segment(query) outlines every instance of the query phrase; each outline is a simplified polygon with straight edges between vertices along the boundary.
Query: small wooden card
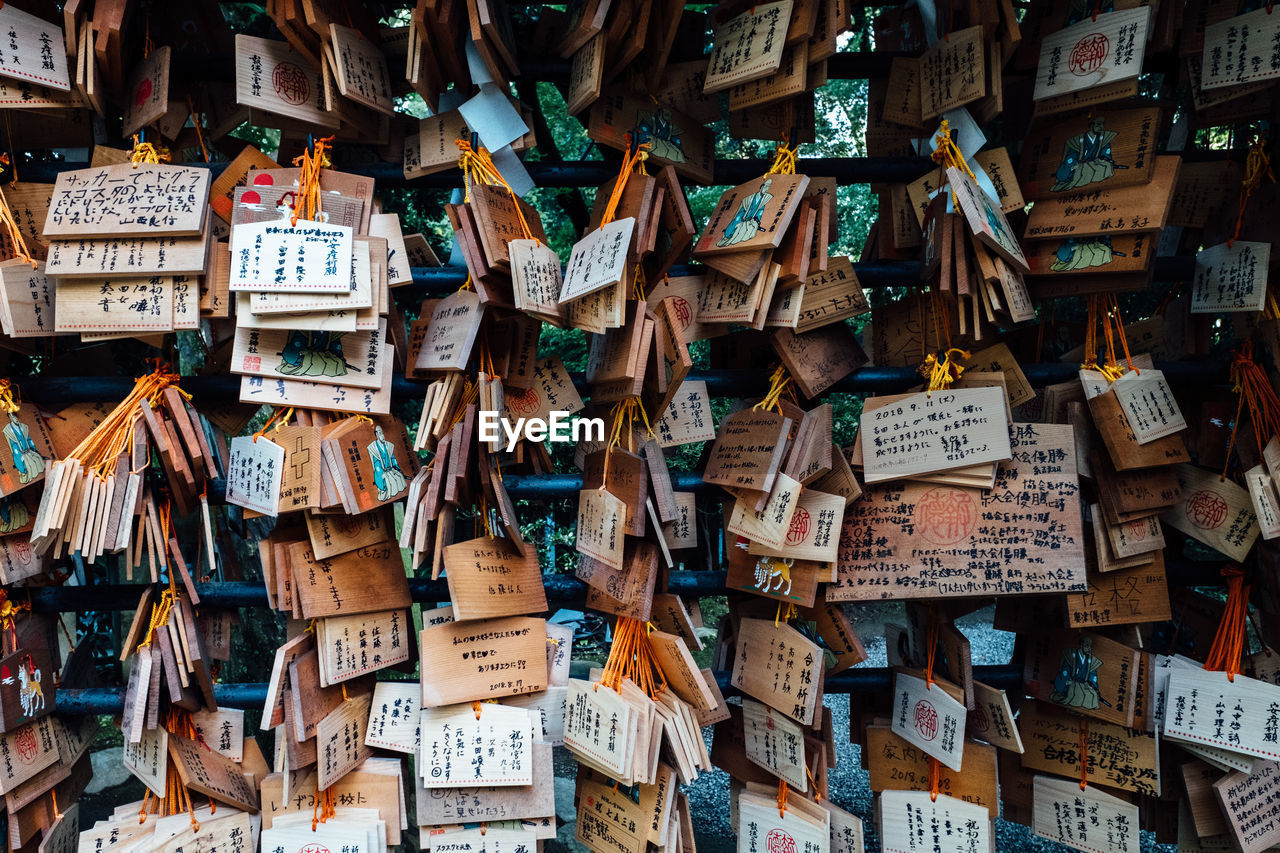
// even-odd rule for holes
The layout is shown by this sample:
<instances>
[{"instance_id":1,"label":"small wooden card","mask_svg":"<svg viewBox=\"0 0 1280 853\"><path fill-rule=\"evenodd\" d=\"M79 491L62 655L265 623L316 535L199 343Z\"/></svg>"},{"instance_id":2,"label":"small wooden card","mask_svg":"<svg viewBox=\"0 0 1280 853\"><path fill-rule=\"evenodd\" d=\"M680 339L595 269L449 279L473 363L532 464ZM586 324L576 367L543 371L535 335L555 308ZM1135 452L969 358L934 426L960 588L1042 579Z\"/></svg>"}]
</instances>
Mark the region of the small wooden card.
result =
<instances>
[{"instance_id":1,"label":"small wooden card","mask_svg":"<svg viewBox=\"0 0 1280 853\"><path fill-rule=\"evenodd\" d=\"M289 560L292 569L293 587L303 618L316 618L383 611L410 607L412 602L398 544L390 539L376 545L358 548L327 559L316 560L308 542L299 542L289 545Z\"/></svg>"},{"instance_id":2,"label":"small wooden card","mask_svg":"<svg viewBox=\"0 0 1280 853\"><path fill-rule=\"evenodd\" d=\"M1186 430L1187 424L1170 387L1161 370L1149 369L1140 371L1130 371L1110 384L1139 444L1144 444Z\"/></svg>"},{"instance_id":3,"label":"small wooden card","mask_svg":"<svg viewBox=\"0 0 1280 853\"><path fill-rule=\"evenodd\" d=\"M790 626L765 619L741 619L738 635L738 645L734 658L731 680L733 686L805 725L812 725L823 673L823 657L820 647Z\"/></svg>"},{"instance_id":4,"label":"small wooden card","mask_svg":"<svg viewBox=\"0 0 1280 853\"><path fill-rule=\"evenodd\" d=\"M300 220L295 225L286 220L268 221L234 224L231 235L231 259L229 291L264 291L274 293L316 293L351 294L352 227Z\"/></svg>"},{"instance_id":5,"label":"small wooden card","mask_svg":"<svg viewBox=\"0 0 1280 853\"><path fill-rule=\"evenodd\" d=\"M210 170L186 166L161 164L143 165L121 164L111 166L63 172L58 175L44 227L44 236L52 238L107 238L113 240L124 237L189 237L202 235L205 230L210 182Z\"/></svg>"},{"instance_id":6,"label":"small wooden card","mask_svg":"<svg viewBox=\"0 0 1280 853\"><path fill-rule=\"evenodd\" d=\"M1277 726L1280 690L1276 685L1238 675L1229 681L1227 674L1190 667L1174 667L1169 674L1162 735L1168 739L1209 746L1273 761L1278 753L1277 744L1280 735ZM1230 710L1225 719L1219 706Z\"/></svg>"},{"instance_id":7,"label":"small wooden card","mask_svg":"<svg viewBox=\"0 0 1280 853\"><path fill-rule=\"evenodd\" d=\"M57 685L54 679L49 650L34 646L28 650L22 649L0 659L0 731L10 732L27 723L55 712Z\"/></svg>"},{"instance_id":8,"label":"small wooden card","mask_svg":"<svg viewBox=\"0 0 1280 853\"><path fill-rule=\"evenodd\" d=\"M837 560L840 541L840 528L845 508L845 500L843 496L827 494L808 487L802 491L787 526L785 537L781 546L775 548L768 542L752 540L749 549L750 554L766 554L822 563L833 563Z\"/></svg>"},{"instance_id":9,"label":"small wooden card","mask_svg":"<svg viewBox=\"0 0 1280 853\"><path fill-rule=\"evenodd\" d=\"M285 460L285 449L265 437L237 436L231 440L231 450L228 464L226 493L228 502L273 517L278 513L281 485Z\"/></svg>"},{"instance_id":10,"label":"small wooden card","mask_svg":"<svg viewBox=\"0 0 1280 853\"><path fill-rule=\"evenodd\" d=\"M915 123L933 119L947 112L982 98L987 94L986 63L984 55L984 30L981 24L950 33L946 39L937 39L920 58L919 63L921 109Z\"/></svg>"},{"instance_id":11,"label":"small wooden card","mask_svg":"<svg viewBox=\"0 0 1280 853\"><path fill-rule=\"evenodd\" d=\"M324 790L355 769L371 755L373 751L364 743L373 694L366 693L344 700L339 707L329 713L317 723L315 733L317 760L318 790Z\"/></svg>"},{"instance_id":12,"label":"small wooden card","mask_svg":"<svg viewBox=\"0 0 1280 853\"><path fill-rule=\"evenodd\" d=\"M712 94L740 84L766 77L778 69L785 45L785 36L792 13L793 0L782 0L756 6L732 18L714 29L712 51L704 80L703 94Z\"/></svg>"},{"instance_id":13,"label":"small wooden card","mask_svg":"<svg viewBox=\"0 0 1280 853\"><path fill-rule=\"evenodd\" d=\"M1156 735L1093 719L1087 721L1088 754L1087 779L1090 784L1156 796L1160 796L1161 784ZM1075 778L1078 786L1081 759L1080 748L1081 729L1087 726L1081 716L1040 702L1023 702L1017 722L1024 749L1020 759L1023 768Z\"/></svg>"},{"instance_id":14,"label":"small wooden card","mask_svg":"<svg viewBox=\"0 0 1280 853\"><path fill-rule=\"evenodd\" d=\"M1260 531L1248 492L1230 480L1222 480L1218 475L1189 464L1176 465L1180 491L1179 502L1161 514L1161 520L1236 561L1244 561Z\"/></svg>"},{"instance_id":15,"label":"small wooden card","mask_svg":"<svg viewBox=\"0 0 1280 853\"><path fill-rule=\"evenodd\" d=\"M0 9L0 29L5 35L5 52L0 63L0 76L27 81L62 91L70 91L71 85L67 57L66 43L63 28L9 5Z\"/></svg>"},{"instance_id":16,"label":"small wooden card","mask_svg":"<svg viewBox=\"0 0 1280 853\"><path fill-rule=\"evenodd\" d=\"M237 33L235 41L236 102L253 110L272 114L323 127L338 127L340 118L326 109L324 80L321 71L313 61L294 51L287 42L264 39Z\"/></svg>"},{"instance_id":17,"label":"small wooden card","mask_svg":"<svg viewBox=\"0 0 1280 853\"><path fill-rule=\"evenodd\" d=\"M7 415L3 433L9 452L0 452L0 496L9 496L31 485L44 480L47 468L56 455L46 423L32 405L26 405Z\"/></svg>"},{"instance_id":18,"label":"small wooden card","mask_svg":"<svg viewBox=\"0 0 1280 853\"><path fill-rule=\"evenodd\" d=\"M1273 78L1280 75L1280 70L1274 66L1274 45L1280 33L1280 25L1266 8L1258 8L1238 16L1208 24L1204 31L1204 47L1200 86L1206 89L1244 84Z\"/></svg>"},{"instance_id":19,"label":"small wooden card","mask_svg":"<svg viewBox=\"0 0 1280 853\"><path fill-rule=\"evenodd\" d=\"M425 788L482 787L509 787L535 784L532 749L536 716L527 709L484 703L477 714L470 705L423 709L420 722L421 741L419 766Z\"/></svg>"},{"instance_id":20,"label":"small wooden card","mask_svg":"<svg viewBox=\"0 0 1280 853\"><path fill-rule=\"evenodd\" d=\"M743 252L778 248L809 184L809 178L802 175L767 175L725 191L707 223L694 248L694 255Z\"/></svg>"},{"instance_id":21,"label":"small wooden card","mask_svg":"<svg viewBox=\"0 0 1280 853\"><path fill-rule=\"evenodd\" d=\"M1137 76L1141 71L1148 38L1148 29L1152 14L1146 6L1111 12L1104 12L1046 36L1040 47L1040 57L1035 81L1034 100L1042 101L1103 84L1115 84Z\"/></svg>"},{"instance_id":22,"label":"small wooden card","mask_svg":"<svg viewBox=\"0 0 1280 853\"><path fill-rule=\"evenodd\" d=\"M733 414L725 419L710 452L703 474L703 482L760 492L770 492L781 461L792 422L784 416L767 410L746 409Z\"/></svg>"},{"instance_id":23,"label":"small wooden card","mask_svg":"<svg viewBox=\"0 0 1280 853\"><path fill-rule=\"evenodd\" d=\"M1028 691L1038 699L1095 718L1125 726L1133 726L1138 679L1138 652L1111 639L1088 632L1062 631L1042 643L1040 649L1028 655L1024 677L1028 684Z\"/></svg>"},{"instance_id":24,"label":"small wooden card","mask_svg":"<svg viewBox=\"0 0 1280 853\"><path fill-rule=\"evenodd\" d=\"M183 784L193 791L252 814L257 814L259 809L257 792L246 778L239 765L193 740L171 735L168 739L168 748Z\"/></svg>"},{"instance_id":25,"label":"small wooden card","mask_svg":"<svg viewBox=\"0 0 1280 853\"><path fill-rule=\"evenodd\" d=\"M1020 159L1021 191L1028 200L1047 199L1059 194L1102 184L1110 188L1149 182L1155 163L1155 138L1160 128L1160 109L1154 106L1120 109L1099 109L1084 113L1038 120L1025 138Z\"/></svg>"},{"instance_id":26,"label":"small wooden card","mask_svg":"<svg viewBox=\"0 0 1280 853\"><path fill-rule=\"evenodd\" d=\"M1090 788L1081 789L1078 782L1040 775L1034 779L1033 831L1038 836L1084 851L1102 849L1135 853L1141 849L1138 806L1124 799ZM1081 814L1089 815L1087 820L1080 819Z\"/></svg>"},{"instance_id":27,"label":"small wooden card","mask_svg":"<svg viewBox=\"0 0 1280 853\"><path fill-rule=\"evenodd\" d=\"M536 550L531 548L523 555L509 539L482 537L447 546L444 550L444 563L455 620L462 621L538 613L547 610L547 602Z\"/></svg>"},{"instance_id":28,"label":"small wooden card","mask_svg":"<svg viewBox=\"0 0 1280 853\"><path fill-rule=\"evenodd\" d=\"M135 68L128 87L131 97L127 100L121 135L128 136L164 117L169 108L169 72L171 49L167 44L155 49Z\"/></svg>"},{"instance_id":29,"label":"small wooden card","mask_svg":"<svg viewBox=\"0 0 1280 853\"><path fill-rule=\"evenodd\" d=\"M861 430L865 481L869 484L1010 459L1009 430L1005 413L1005 395L1000 388L986 387L913 394L899 402L862 413Z\"/></svg>"},{"instance_id":30,"label":"small wooden card","mask_svg":"<svg viewBox=\"0 0 1280 853\"><path fill-rule=\"evenodd\" d=\"M613 221L590 232L574 245L565 273L559 296L559 303L567 303L616 285L625 278L628 250L633 238L636 222L634 218L628 217Z\"/></svg>"},{"instance_id":31,"label":"small wooden card","mask_svg":"<svg viewBox=\"0 0 1280 853\"><path fill-rule=\"evenodd\" d=\"M462 623L454 622L426 628L421 632L420 651L422 666L423 707L430 708L451 704L536 692L546 688L548 676L546 664L546 632L544 620L520 617L506 618Z\"/></svg>"},{"instance_id":32,"label":"small wooden card","mask_svg":"<svg viewBox=\"0 0 1280 853\"><path fill-rule=\"evenodd\" d=\"M905 672L896 672L894 680L892 731L951 769L961 771L964 748L964 736L967 712L964 703L952 697L940 681L929 686L924 679Z\"/></svg>"},{"instance_id":33,"label":"small wooden card","mask_svg":"<svg viewBox=\"0 0 1280 853\"><path fill-rule=\"evenodd\" d=\"M1209 247L1197 253L1190 312L1194 314L1211 314L1262 311L1266 297L1270 250L1270 243L1243 241L1237 241Z\"/></svg>"},{"instance_id":34,"label":"small wooden card","mask_svg":"<svg viewBox=\"0 0 1280 853\"><path fill-rule=\"evenodd\" d=\"M1212 783L1213 792L1222 811L1222 817L1230 833L1243 853L1259 853L1273 848L1280 840L1280 824L1277 820L1280 800L1277 796L1277 789L1280 785L1280 765L1274 760L1255 762L1253 773L1232 772Z\"/></svg>"},{"instance_id":35,"label":"small wooden card","mask_svg":"<svg viewBox=\"0 0 1280 853\"><path fill-rule=\"evenodd\" d=\"M886 790L880 794L879 812L880 834L883 849L903 853L991 853L995 851L991 818L985 807L940 794L934 801L929 791Z\"/></svg>"}]
</instances>

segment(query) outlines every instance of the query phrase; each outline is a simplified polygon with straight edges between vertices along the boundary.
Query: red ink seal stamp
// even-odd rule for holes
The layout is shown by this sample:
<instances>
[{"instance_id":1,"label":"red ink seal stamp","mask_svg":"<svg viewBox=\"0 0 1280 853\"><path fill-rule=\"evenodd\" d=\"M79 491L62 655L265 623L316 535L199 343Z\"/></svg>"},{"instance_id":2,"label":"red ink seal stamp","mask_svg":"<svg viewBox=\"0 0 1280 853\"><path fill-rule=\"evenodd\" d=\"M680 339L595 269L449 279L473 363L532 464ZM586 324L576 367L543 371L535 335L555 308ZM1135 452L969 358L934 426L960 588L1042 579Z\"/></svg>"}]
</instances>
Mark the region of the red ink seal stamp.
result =
<instances>
[{"instance_id":1,"label":"red ink seal stamp","mask_svg":"<svg viewBox=\"0 0 1280 853\"><path fill-rule=\"evenodd\" d=\"M926 700L919 700L914 709L914 725L918 733L926 740L932 740L937 736L938 722L938 713L932 704Z\"/></svg>"},{"instance_id":2,"label":"red ink seal stamp","mask_svg":"<svg viewBox=\"0 0 1280 853\"><path fill-rule=\"evenodd\" d=\"M135 106L142 107L150 97L152 93L152 81L148 78L144 78L140 83L135 91L134 102Z\"/></svg>"},{"instance_id":3,"label":"red ink seal stamp","mask_svg":"<svg viewBox=\"0 0 1280 853\"><path fill-rule=\"evenodd\" d=\"M959 489L940 487L926 492L917 502L914 517L916 530L922 537L933 545L946 546L954 544L970 537L976 525L978 514L977 506L970 492Z\"/></svg>"},{"instance_id":4,"label":"red ink seal stamp","mask_svg":"<svg viewBox=\"0 0 1280 853\"><path fill-rule=\"evenodd\" d=\"M303 846L299 851L299 853L330 853L329 849L322 845L313 843Z\"/></svg>"},{"instance_id":5,"label":"red ink seal stamp","mask_svg":"<svg viewBox=\"0 0 1280 853\"><path fill-rule=\"evenodd\" d=\"M672 307L675 313L675 317L680 323L682 328L688 328L692 319L692 310L688 301L681 297L671 297L672 301Z\"/></svg>"},{"instance_id":6,"label":"red ink seal stamp","mask_svg":"<svg viewBox=\"0 0 1280 853\"><path fill-rule=\"evenodd\" d=\"M1138 541L1147 539L1149 535L1148 521L1144 518L1126 523L1122 526L1125 536L1133 540Z\"/></svg>"},{"instance_id":7,"label":"red ink seal stamp","mask_svg":"<svg viewBox=\"0 0 1280 853\"><path fill-rule=\"evenodd\" d=\"M288 62L281 62L276 67L272 76L273 87L277 95L287 103L294 105L301 105L307 100L310 86L307 75L299 66Z\"/></svg>"},{"instance_id":8,"label":"red ink seal stamp","mask_svg":"<svg viewBox=\"0 0 1280 853\"><path fill-rule=\"evenodd\" d=\"M804 507L797 507L793 514L786 538L786 545L797 545L802 543L810 531L811 521L810 513Z\"/></svg>"},{"instance_id":9,"label":"red ink seal stamp","mask_svg":"<svg viewBox=\"0 0 1280 853\"><path fill-rule=\"evenodd\" d=\"M1092 33L1081 38L1071 50L1069 57L1069 69L1078 76L1085 76L1098 70L1109 56L1110 46L1108 38L1103 33Z\"/></svg>"},{"instance_id":10,"label":"red ink seal stamp","mask_svg":"<svg viewBox=\"0 0 1280 853\"><path fill-rule=\"evenodd\" d=\"M1190 521L1198 527L1205 530L1211 530L1217 528L1225 521L1228 511L1228 504L1221 496L1211 490L1200 490L1192 495L1186 504L1186 513Z\"/></svg>"},{"instance_id":11,"label":"red ink seal stamp","mask_svg":"<svg viewBox=\"0 0 1280 853\"><path fill-rule=\"evenodd\" d=\"M985 707L979 704L967 714L966 719L967 725L972 732L979 733L986 733L990 728L990 718Z\"/></svg>"},{"instance_id":12,"label":"red ink seal stamp","mask_svg":"<svg viewBox=\"0 0 1280 853\"><path fill-rule=\"evenodd\" d=\"M261 358L258 356L244 356L243 369L255 372L261 370Z\"/></svg>"},{"instance_id":13,"label":"red ink seal stamp","mask_svg":"<svg viewBox=\"0 0 1280 853\"><path fill-rule=\"evenodd\" d=\"M796 853L796 844L794 838L784 830L775 828L769 831L766 837L766 847L767 853Z\"/></svg>"},{"instance_id":14,"label":"red ink seal stamp","mask_svg":"<svg viewBox=\"0 0 1280 853\"><path fill-rule=\"evenodd\" d=\"M517 415L524 417L532 415L538 411L541 402L539 394L535 388L529 388L519 392L514 391L505 397L506 402Z\"/></svg>"},{"instance_id":15,"label":"red ink seal stamp","mask_svg":"<svg viewBox=\"0 0 1280 853\"><path fill-rule=\"evenodd\" d=\"M34 763L38 750L38 743L34 725L27 725L16 733L14 745L17 756L22 763L29 765Z\"/></svg>"}]
</instances>

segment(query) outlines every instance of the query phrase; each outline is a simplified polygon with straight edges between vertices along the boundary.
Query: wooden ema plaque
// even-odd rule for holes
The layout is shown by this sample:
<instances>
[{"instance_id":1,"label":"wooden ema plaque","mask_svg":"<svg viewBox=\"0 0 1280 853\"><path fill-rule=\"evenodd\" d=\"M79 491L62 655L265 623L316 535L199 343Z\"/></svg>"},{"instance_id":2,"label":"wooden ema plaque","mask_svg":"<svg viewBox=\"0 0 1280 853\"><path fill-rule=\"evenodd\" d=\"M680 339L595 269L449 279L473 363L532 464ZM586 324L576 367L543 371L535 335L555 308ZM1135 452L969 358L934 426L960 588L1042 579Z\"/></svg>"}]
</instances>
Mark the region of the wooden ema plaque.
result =
<instances>
[{"instance_id":1,"label":"wooden ema plaque","mask_svg":"<svg viewBox=\"0 0 1280 853\"><path fill-rule=\"evenodd\" d=\"M840 540L837 582L828 589L827 600L838 601L933 597L952 594L997 595L1036 592L1082 592L1086 589L1083 526L1079 510L1073 429L1066 425L1016 424L1009 433L1014 459L998 464L995 487L987 492L958 487L911 483L868 487L862 498L851 505L845 517ZM1031 543L1046 535L1054 540L1026 551L1026 560L1007 551L1007 544L1014 539ZM947 578L937 578L925 566L934 557L958 568ZM983 520L987 501L999 502L1005 514L999 524ZM1038 474L1032 472L1038 461L1054 460ZM1052 520L1047 525L1041 517L1047 506ZM1011 524L1018 524L1026 532L1014 535ZM1012 494L1013 502L1003 501L1001 494ZM1032 481L1038 487L1034 493L1027 488ZM904 526L903 515L912 520Z\"/></svg>"},{"instance_id":2,"label":"wooden ema plaque","mask_svg":"<svg viewBox=\"0 0 1280 853\"><path fill-rule=\"evenodd\" d=\"M545 620L521 617L507 618L448 624L424 628L420 644L422 668L423 707L430 707L540 691L547 687Z\"/></svg>"}]
</instances>

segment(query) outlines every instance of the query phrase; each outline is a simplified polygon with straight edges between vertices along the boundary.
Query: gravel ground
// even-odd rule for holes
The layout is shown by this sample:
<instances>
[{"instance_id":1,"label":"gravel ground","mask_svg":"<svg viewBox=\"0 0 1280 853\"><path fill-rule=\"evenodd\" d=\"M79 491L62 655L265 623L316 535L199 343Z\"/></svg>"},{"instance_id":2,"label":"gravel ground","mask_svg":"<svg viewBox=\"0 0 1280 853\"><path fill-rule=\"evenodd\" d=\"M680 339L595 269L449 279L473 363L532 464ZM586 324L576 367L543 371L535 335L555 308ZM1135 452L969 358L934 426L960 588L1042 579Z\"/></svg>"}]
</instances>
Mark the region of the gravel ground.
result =
<instances>
[{"instance_id":1,"label":"gravel ground","mask_svg":"<svg viewBox=\"0 0 1280 853\"><path fill-rule=\"evenodd\" d=\"M861 769L859 747L841 736L849 731L849 696L827 695L824 704L832 710L838 753L837 767L828 774L832 802L863 818L867 853L877 853L880 849L872 817L873 798L867 772ZM729 817L729 775L716 769L683 789L690 798L698 853L734 853L737 841ZM970 640L973 664L980 665L1009 663L1013 648L1014 635L991 628L993 609L988 607L957 620L957 625ZM863 666L880 667L887 665L883 625L887 622L904 622L901 603L878 606L860 606L852 617L870 659ZM576 853L585 853L585 848L573 841L574 830L572 796L576 763L565 749L556 749L557 807L563 821L557 842L549 842L545 853L564 853L566 847ZM1039 853L1056 853L1072 849L1034 837L1026 826L1001 820L996 820L996 845L998 851L1035 851ZM1143 832L1143 853L1173 853L1175 846L1154 844L1152 834Z\"/></svg>"}]
</instances>

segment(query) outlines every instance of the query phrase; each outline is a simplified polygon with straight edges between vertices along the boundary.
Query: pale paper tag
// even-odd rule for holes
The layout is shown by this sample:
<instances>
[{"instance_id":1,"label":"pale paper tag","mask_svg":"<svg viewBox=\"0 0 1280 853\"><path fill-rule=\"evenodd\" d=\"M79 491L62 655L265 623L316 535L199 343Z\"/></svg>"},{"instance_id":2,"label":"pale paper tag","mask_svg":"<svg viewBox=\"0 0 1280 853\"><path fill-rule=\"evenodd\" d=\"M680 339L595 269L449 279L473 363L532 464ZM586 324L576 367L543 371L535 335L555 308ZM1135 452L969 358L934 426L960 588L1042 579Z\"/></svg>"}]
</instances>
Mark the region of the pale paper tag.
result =
<instances>
[{"instance_id":1,"label":"pale paper tag","mask_svg":"<svg viewBox=\"0 0 1280 853\"><path fill-rule=\"evenodd\" d=\"M469 704L422 709L420 725L421 739L418 764L426 789L490 786L517 786L533 784L532 747L535 717L527 709L482 703L477 713Z\"/></svg>"},{"instance_id":2,"label":"pale paper tag","mask_svg":"<svg viewBox=\"0 0 1280 853\"><path fill-rule=\"evenodd\" d=\"M227 502L254 510L265 515L275 517L277 513L285 454L285 449L265 437L238 436L232 439L227 473L226 494Z\"/></svg>"},{"instance_id":3,"label":"pale paper tag","mask_svg":"<svg viewBox=\"0 0 1280 853\"><path fill-rule=\"evenodd\" d=\"M1270 243L1243 241L1237 241L1231 244L1219 244L1197 252L1193 282L1190 313L1195 314L1213 314L1237 312L1255 312L1263 310L1266 297L1270 248Z\"/></svg>"},{"instance_id":4,"label":"pale paper tag","mask_svg":"<svg viewBox=\"0 0 1280 853\"><path fill-rule=\"evenodd\" d=\"M880 794L879 817L882 848L887 853L989 853L993 850L991 820L986 807L943 795L932 801L929 791L886 790Z\"/></svg>"},{"instance_id":5,"label":"pale paper tag","mask_svg":"<svg viewBox=\"0 0 1280 853\"><path fill-rule=\"evenodd\" d=\"M1153 369L1127 372L1110 385L1140 445L1178 432L1186 428L1187 424L1162 371Z\"/></svg>"},{"instance_id":6,"label":"pale paper tag","mask_svg":"<svg viewBox=\"0 0 1280 853\"><path fill-rule=\"evenodd\" d=\"M1036 835L1088 853L1104 850L1108 853L1139 853L1141 848L1138 806L1094 788L1081 789L1079 782L1037 774L1034 780L1033 799L1033 831Z\"/></svg>"},{"instance_id":7,"label":"pale paper tag","mask_svg":"<svg viewBox=\"0 0 1280 853\"><path fill-rule=\"evenodd\" d=\"M875 483L1009 459L1011 455L1003 389L996 387L916 393L894 404L863 412L861 422L865 482Z\"/></svg>"}]
</instances>

